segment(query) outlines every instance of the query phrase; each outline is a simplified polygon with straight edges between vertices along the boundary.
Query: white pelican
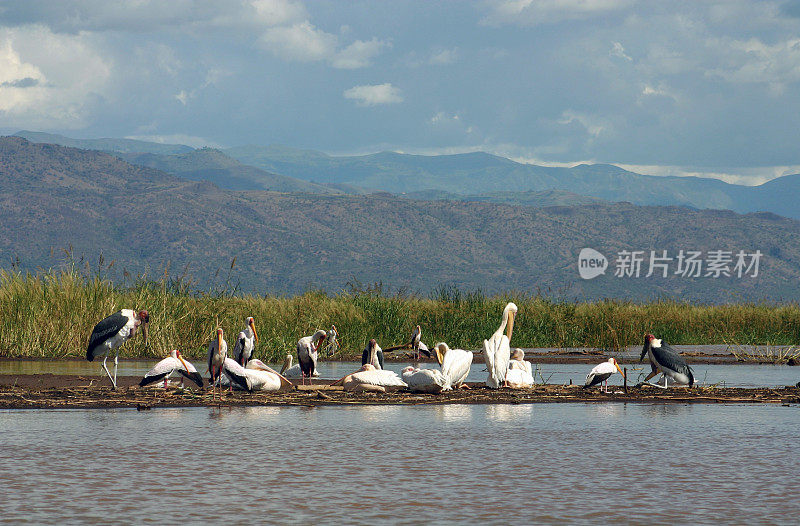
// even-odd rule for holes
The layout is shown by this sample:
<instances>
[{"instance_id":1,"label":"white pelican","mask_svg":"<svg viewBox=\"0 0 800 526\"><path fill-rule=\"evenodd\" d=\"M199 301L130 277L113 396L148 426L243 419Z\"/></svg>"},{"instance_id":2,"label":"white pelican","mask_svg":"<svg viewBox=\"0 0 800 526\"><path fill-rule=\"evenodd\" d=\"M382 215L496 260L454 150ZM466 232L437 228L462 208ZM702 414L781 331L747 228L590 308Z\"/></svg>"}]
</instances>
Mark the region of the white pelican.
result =
<instances>
[{"instance_id":1,"label":"white pelican","mask_svg":"<svg viewBox=\"0 0 800 526\"><path fill-rule=\"evenodd\" d=\"M422 369L412 366L408 366L402 370L402 379L408 386L411 392L434 393L438 393L449 388L449 381L441 371L434 369Z\"/></svg>"},{"instance_id":2,"label":"white pelican","mask_svg":"<svg viewBox=\"0 0 800 526\"><path fill-rule=\"evenodd\" d=\"M369 363L373 365L377 369L384 369L384 355L382 349L377 343L375 339L371 339L365 348L362 353L362 359L361 361L362 365Z\"/></svg>"},{"instance_id":3,"label":"white pelican","mask_svg":"<svg viewBox=\"0 0 800 526\"><path fill-rule=\"evenodd\" d=\"M212 395L214 388L222 373L223 366L227 357L227 344L223 337L223 329L219 327L216 331L216 337L209 342L207 362L208 362L208 369L210 373L210 381L212 388Z\"/></svg>"},{"instance_id":4,"label":"white pelican","mask_svg":"<svg viewBox=\"0 0 800 526\"><path fill-rule=\"evenodd\" d=\"M149 315L146 310L142 310L137 313L130 309L123 309L99 321L95 326L90 336L86 356L87 360L91 361L100 356L104 357L102 365L110 380L114 389L118 386L116 380L117 374L118 357L119 347L126 341L134 337L139 327L141 326L145 345L147 347ZM106 365L106 361L111 350L115 351L114 364L114 373L113 378Z\"/></svg>"},{"instance_id":5,"label":"white pelican","mask_svg":"<svg viewBox=\"0 0 800 526\"><path fill-rule=\"evenodd\" d=\"M532 386L534 382L532 371L531 363L524 360L524 350L517 348L512 355L506 375L506 381L509 387L517 389L522 388L526 388Z\"/></svg>"},{"instance_id":6,"label":"white pelican","mask_svg":"<svg viewBox=\"0 0 800 526\"><path fill-rule=\"evenodd\" d=\"M303 384L306 376L310 378L316 370L316 365L318 358L318 350L327 337L327 331L319 329L311 336L306 336L297 341L297 350L298 360L302 374L301 376Z\"/></svg>"},{"instance_id":7,"label":"white pelican","mask_svg":"<svg viewBox=\"0 0 800 526\"><path fill-rule=\"evenodd\" d=\"M504 309L501 325L498 329L488 340L484 340L484 358L489 375L486 381L486 385L492 388L507 387L505 380L510 358L510 339L512 335L514 323L514 318L518 310L514 303L508 303ZM506 334L503 333L505 329Z\"/></svg>"},{"instance_id":8,"label":"white pelican","mask_svg":"<svg viewBox=\"0 0 800 526\"><path fill-rule=\"evenodd\" d=\"M444 375L448 382L446 389L450 389L454 387L459 387L468 388L464 382L470 372L470 368L473 360L473 353L460 349L450 349L446 343L442 342L436 344L433 354L437 362L440 366L442 374Z\"/></svg>"},{"instance_id":9,"label":"white pelican","mask_svg":"<svg viewBox=\"0 0 800 526\"><path fill-rule=\"evenodd\" d=\"M253 317L248 317L246 320L246 328L238 334L236 343L233 352L234 358L240 365L245 366L251 358L255 343L259 341L255 326Z\"/></svg>"},{"instance_id":10,"label":"white pelican","mask_svg":"<svg viewBox=\"0 0 800 526\"><path fill-rule=\"evenodd\" d=\"M407 386L394 371L386 370L379 370L370 364L365 364L356 372L348 375L333 384L341 383L346 391L364 392L362 391L385 392L388 390L396 390Z\"/></svg>"},{"instance_id":11,"label":"white pelican","mask_svg":"<svg viewBox=\"0 0 800 526\"><path fill-rule=\"evenodd\" d=\"M605 382L605 392L608 393L607 382L608 378L617 371L624 376L623 372L620 368L615 358L611 357L606 361L594 367L587 376L584 388L586 388Z\"/></svg>"},{"instance_id":12,"label":"white pelican","mask_svg":"<svg viewBox=\"0 0 800 526\"><path fill-rule=\"evenodd\" d=\"M258 359L251 359L248 363L245 369L245 375L249 378L251 390L258 391L277 391L286 388L291 388L295 385L286 378L268 366Z\"/></svg>"},{"instance_id":13,"label":"white pelican","mask_svg":"<svg viewBox=\"0 0 800 526\"><path fill-rule=\"evenodd\" d=\"M168 357L160 361L149 371L145 375L139 383L140 388L163 379L164 381L164 387L166 390L168 383L168 378L175 372L181 373L181 384L183 384L183 377L188 378L196 383L199 387L203 388L203 381L201 376L192 364L184 360L180 351L176 349L172 351Z\"/></svg>"},{"instance_id":14,"label":"white pelican","mask_svg":"<svg viewBox=\"0 0 800 526\"><path fill-rule=\"evenodd\" d=\"M287 378L295 379L298 378L302 378L302 372L299 364L292 365L293 360L293 356L287 352L280 374ZM320 373L316 370L312 373L312 377L318 377Z\"/></svg>"},{"instance_id":15,"label":"white pelican","mask_svg":"<svg viewBox=\"0 0 800 526\"><path fill-rule=\"evenodd\" d=\"M651 384L665 389L669 386L667 378L671 378L676 383L692 386L694 383L694 379L692 370L678 352L660 339L656 339L652 334L646 334L644 340L644 346L640 358L640 363L647 354L650 361L651 367L651 373L645 378L644 382L648 382L651 378L661 372L665 385Z\"/></svg>"}]
</instances>

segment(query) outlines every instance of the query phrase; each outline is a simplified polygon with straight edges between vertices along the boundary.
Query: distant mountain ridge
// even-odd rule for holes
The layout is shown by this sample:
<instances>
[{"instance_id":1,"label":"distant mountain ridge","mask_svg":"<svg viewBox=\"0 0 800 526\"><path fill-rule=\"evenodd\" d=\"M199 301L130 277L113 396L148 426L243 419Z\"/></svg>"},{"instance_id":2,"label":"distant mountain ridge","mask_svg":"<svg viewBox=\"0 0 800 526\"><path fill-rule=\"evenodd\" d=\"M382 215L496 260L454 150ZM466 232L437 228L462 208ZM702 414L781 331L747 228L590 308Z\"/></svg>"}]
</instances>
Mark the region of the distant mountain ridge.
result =
<instances>
[{"instance_id":1,"label":"distant mountain ridge","mask_svg":"<svg viewBox=\"0 0 800 526\"><path fill-rule=\"evenodd\" d=\"M55 265L53 252L71 245L75 254L95 261L101 252L120 274L124 269L135 273L149 267L154 274L169 263L176 274L186 268L205 285L236 257L235 277L247 292L292 294L313 286L336 292L354 280L425 293L438 285L454 285L463 289L545 291L571 298L603 298L650 299L666 296L709 302L756 300L800 300L800 222L770 214L737 215L733 212L611 203L538 208L481 202L420 201L384 194L365 196L292 194L258 191L225 191L210 183L188 181L151 168L133 165L101 152L31 142L18 137L2 137L0 145L0 252L8 263L18 258L20 269L33 269ZM758 276L744 279L660 277L614 278L613 255L622 251L659 249L676 256L679 250L760 250L765 256ZM577 257L583 247L593 247L611 259L607 274L588 281L578 278Z\"/></svg>"},{"instance_id":2,"label":"distant mountain ridge","mask_svg":"<svg viewBox=\"0 0 800 526\"><path fill-rule=\"evenodd\" d=\"M768 211L789 217L800 218L800 207L795 204L800 201L800 175L788 175L755 187L736 185L709 178L641 175L610 164L580 165L570 168L548 167L518 163L509 159L481 152L449 155L426 156L384 152L369 155L336 157L308 150L296 150L286 147L248 147L227 148L225 152L245 163L304 179L312 177L317 181L344 183L396 193L413 193L423 191L436 191L464 195L489 194L500 192L536 192L560 190L613 202L629 202L641 205L678 205L701 209L729 209L740 212Z\"/></svg>"},{"instance_id":3,"label":"distant mountain ridge","mask_svg":"<svg viewBox=\"0 0 800 526\"><path fill-rule=\"evenodd\" d=\"M569 168L528 165L484 152L431 156L384 152L359 156L332 156L318 151L275 145L265 147L252 145L213 151L237 160L240 164L202 168L200 164L180 175L191 180L209 180L225 188L242 190L271 189L294 192L362 194L372 192L386 192L411 196L436 195L455 200L476 200L525 204L524 200L509 198L512 193L565 191L575 195L607 201L662 206L676 205L702 209L727 209L742 213L763 211L800 219L800 174L784 176L755 187L736 185L709 178L642 175L607 164L581 165ZM190 147L179 145L166 145L121 139L78 140L33 132L20 132L35 142L51 142L86 148L106 150L115 146L125 159L178 174L173 161L143 155L135 156L130 148L139 148L151 154L199 158ZM177 152L154 151L166 147L179 148ZM527 205L545 202L538 198L528 200ZM582 197L575 204L587 201Z\"/></svg>"},{"instance_id":4,"label":"distant mountain ridge","mask_svg":"<svg viewBox=\"0 0 800 526\"><path fill-rule=\"evenodd\" d=\"M165 144L153 142L122 138L78 139L71 138L61 135L30 131L18 131L14 136L22 137L32 142L55 144L83 149L125 153L132 152L143 152L159 154L174 154L192 152L194 148L180 144Z\"/></svg>"}]
</instances>

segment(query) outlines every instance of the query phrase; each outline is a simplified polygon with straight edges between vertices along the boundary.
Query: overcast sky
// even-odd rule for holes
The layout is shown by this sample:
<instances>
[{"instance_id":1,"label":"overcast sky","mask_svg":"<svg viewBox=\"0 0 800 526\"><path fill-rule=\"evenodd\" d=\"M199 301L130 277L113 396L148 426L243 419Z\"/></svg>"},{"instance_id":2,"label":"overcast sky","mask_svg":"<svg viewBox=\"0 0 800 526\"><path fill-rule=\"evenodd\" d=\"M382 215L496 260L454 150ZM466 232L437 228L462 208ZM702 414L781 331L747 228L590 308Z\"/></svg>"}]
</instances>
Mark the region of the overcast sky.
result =
<instances>
[{"instance_id":1,"label":"overcast sky","mask_svg":"<svg viewBox=\"0 0 800 526\"><path fill-rule=\"evenodd\" d=\"M533 0L453 2L251 0L247 1L191 0L111 2L107 0L57 1L0 2L0 131L7 133L25 129L56 132L75 137L132 137L199 145L283 144L338 153L365 153L383 150L435 153L483 150L539 164L608 162L646 173L698 173L751 184L800 169L800 0L703 2L610 0Z\"/></svg>"}]
</instances>

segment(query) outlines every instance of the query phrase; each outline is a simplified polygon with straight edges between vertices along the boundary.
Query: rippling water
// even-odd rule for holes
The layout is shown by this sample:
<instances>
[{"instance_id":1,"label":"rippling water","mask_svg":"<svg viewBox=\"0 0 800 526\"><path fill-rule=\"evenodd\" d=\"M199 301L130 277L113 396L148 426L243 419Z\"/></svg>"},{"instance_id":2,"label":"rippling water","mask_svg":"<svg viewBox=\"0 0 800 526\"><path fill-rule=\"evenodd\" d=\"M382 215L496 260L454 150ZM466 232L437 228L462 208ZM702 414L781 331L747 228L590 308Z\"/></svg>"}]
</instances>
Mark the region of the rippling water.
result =
<instances>
[{"instance_id":1,"label":"rippling water","mask_svg":"<svg viewBox=\"0 0 800 526\"><path fill-rule=\"evenodd\" d=\"M197 408L136 410L0 411L0 485L3 489L2 522L222 522L402 523L558 523L566 521L656 523L795 523L800 512L797 477L800 467L795 445L800 432L799 408L778 406L609 404L577 404L320 407Z\"/></svg>"}]
</instances>

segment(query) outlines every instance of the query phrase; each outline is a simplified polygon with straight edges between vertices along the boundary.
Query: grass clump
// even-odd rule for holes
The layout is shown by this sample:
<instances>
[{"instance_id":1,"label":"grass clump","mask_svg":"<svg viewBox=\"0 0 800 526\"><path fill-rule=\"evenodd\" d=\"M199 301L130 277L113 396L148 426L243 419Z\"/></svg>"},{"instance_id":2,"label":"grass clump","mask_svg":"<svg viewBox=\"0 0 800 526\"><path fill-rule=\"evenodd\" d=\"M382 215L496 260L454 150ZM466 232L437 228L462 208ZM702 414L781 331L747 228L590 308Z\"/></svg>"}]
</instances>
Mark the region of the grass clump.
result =
<instances>
[{"instance_id":1,"label":"grass clump","mask_svg":"<svg viewBox=\"0 0 800 526\"><path fill-rule=\"evenodd\" d=\"M199 291L186 279L138 279L123 285L71 267L34 274L0 269L0 357L83 357L90 332L97 321L121 308L147 309L151 316L151 345L146 348L139 337L126 345L121 355L128 357L161 357L175 347L194 359L205 356L206 346L218 326L224 328L230 349L247 316L254 316L260 337L255 356L273 362L294 351L298 338L335 323L340 335L340 355L358 354L370 338L376 338L382 347L405 343L415 325L421 324L425 343L447 342L452 347L475 349L498 328L505 303L513 300L519 307L512 344L516 347L590 347L614 350L640 342L647 331L674 344L707 344L735 341L742 345L795 345L800 339L800 307L796 304L775 305L763 304L697 305L673 301L642 303L607 300L588 302L557 300L534 294L517 292L488 296L478 291L464 291L450 287L439 287L427 297L402 292L388 293L379 285L367 287L352 285L347 290L334 294L313 290L291 297L250 295L219 290Z\"/></svg>"}]
</instances>

